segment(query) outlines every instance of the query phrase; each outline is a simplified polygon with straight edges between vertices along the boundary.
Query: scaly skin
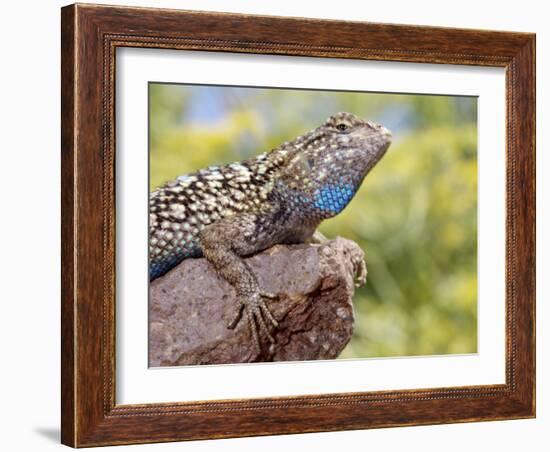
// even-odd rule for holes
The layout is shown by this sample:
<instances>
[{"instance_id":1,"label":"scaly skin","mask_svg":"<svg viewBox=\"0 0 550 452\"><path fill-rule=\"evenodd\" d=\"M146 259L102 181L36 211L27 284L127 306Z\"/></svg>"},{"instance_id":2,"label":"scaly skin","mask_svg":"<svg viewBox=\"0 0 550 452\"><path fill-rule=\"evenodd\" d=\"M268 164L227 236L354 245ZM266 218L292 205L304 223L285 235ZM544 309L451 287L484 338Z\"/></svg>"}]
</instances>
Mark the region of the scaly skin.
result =
<instances>
[{"instance_id":1,"label":"scaly skin","mask_svg":"<svg viewBox=\"0 0 550 452\"><path fill-rule=\"evenodd\" d=\"M253 159L206 169L176 178L150 194L150 280L160 277L184 259L204 256L219 274L235 288L239 302L234 318L229 323L228 328L234 328L244 313L250 328L256 352L260 352L260 331L273 343L271 331L278 324L265 304L265 299L275 295L262 292L255 276L243 258L260 252L276 244L290 244L310 241L322 220L335 216L344 209L356 193L365 177L385 153L391 142L391 133L382 126L365 121L350 113L339 113L329 118L322 126Z\"/></svg>"}]
</instances>

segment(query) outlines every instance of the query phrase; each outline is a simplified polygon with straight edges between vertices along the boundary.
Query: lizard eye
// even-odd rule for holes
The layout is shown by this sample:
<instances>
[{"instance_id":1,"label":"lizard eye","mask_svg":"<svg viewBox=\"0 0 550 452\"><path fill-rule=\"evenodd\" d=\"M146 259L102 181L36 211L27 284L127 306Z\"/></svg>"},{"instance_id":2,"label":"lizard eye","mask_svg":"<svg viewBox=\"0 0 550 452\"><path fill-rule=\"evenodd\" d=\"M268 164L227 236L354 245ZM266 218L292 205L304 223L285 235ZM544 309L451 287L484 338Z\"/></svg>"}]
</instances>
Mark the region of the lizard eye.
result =
<instances>
[{"instance_id":1,"label":"lizard eye","mask_svg":"<svg viewBox=\"0 0 550 452\"><path fill-rule=\"evenodd\" d=\"M337 124L336 128L340 131L344 131L348 129L348 126L346 124L342 123L338 124Z\"/></svg>"}]
</instances>

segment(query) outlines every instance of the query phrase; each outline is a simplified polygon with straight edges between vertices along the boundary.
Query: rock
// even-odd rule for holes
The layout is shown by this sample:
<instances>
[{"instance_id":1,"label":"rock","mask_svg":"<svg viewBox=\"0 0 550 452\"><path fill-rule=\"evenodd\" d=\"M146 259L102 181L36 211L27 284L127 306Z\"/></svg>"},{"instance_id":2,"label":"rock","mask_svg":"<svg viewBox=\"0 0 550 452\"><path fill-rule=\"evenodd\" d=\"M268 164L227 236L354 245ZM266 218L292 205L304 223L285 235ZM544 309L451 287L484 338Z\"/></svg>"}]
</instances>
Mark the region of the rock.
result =
<instances>
[{"instance_id":1,"label":"rock","mask_svg":"<svg viewBox=\"0 0 550 452\"><path fill-rule=\"evenodd\" d=\"M322 244L278 245L247 259L263 291L277 294L277 299L267 301L267 305L279 323L279 328L274 332L275 344L270 344L267 338L262 338L262 353L257 357L247 324L242 319L234 330L228 329L226 325L236 308L235 291L225 280L218 276L204 258L186 260L165 275L152 282L150 288L149 337L149 363L150 367L207 364L234 363L258 361L283 361L329 359L336 358L351 338L354 321L352 299L354 292L354 276L363 264L363 251L353 242L340 237Z\"/></svg>"}]
</instances>

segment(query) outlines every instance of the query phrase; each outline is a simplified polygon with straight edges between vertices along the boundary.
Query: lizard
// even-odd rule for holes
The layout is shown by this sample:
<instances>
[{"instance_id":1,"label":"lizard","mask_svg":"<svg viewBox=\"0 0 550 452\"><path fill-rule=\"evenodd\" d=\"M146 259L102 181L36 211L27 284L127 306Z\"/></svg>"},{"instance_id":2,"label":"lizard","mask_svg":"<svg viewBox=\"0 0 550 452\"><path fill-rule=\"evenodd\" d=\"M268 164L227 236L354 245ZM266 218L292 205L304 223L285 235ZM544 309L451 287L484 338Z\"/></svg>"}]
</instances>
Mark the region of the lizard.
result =
<instances>
[{"instance_id":1,"label":"lizard","mask_svg":"<svg viewBox=\"0 0 550 452\"><path fill-rule=\"evenodd\" d=\"M261 353L260 337L262 333L273 343L272 331L278 327L278 323L266 305L266 300L276 298L276 295L262 291L255 276L244 259L277 244L297 244L319 240L316 230L322 221L340 213L352 199L365 177L383 156L391 143L392 133L383 126L346 112L340 112L330 117L318 127L269 151L250 159L207 168L177 177L150 193L149 206L149 265L150 281L160 277L186 258L205 257L219 275L231 284L236 292L238 305L226 327L233 329L245 316L256 353ZM365 265L362 260L359 279L366 279Z\"/></svg>"}]
</instances>

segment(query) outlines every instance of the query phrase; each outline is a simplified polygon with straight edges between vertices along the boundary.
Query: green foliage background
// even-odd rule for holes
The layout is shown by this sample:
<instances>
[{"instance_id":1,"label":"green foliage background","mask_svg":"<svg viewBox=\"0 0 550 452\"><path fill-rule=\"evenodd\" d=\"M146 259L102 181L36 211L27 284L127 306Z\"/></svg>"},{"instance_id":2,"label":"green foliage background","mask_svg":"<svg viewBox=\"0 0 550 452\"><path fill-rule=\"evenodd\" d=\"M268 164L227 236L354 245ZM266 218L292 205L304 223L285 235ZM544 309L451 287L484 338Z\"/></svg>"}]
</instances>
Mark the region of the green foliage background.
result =
<instances>
[{"instance_id":1,"label":"green foliage background","mask_svg":"<svg viewBox=\"0 0 550 452\"><path fill-rule=\"evenodd\" d=\"M321 124L329 116L339 111L348 111L392 129L394 141L386 155L371 172L350 204L341 214L323 223L319 229L328 237L342 236L356 241L365 251L368 271L367 286L357 290L354 299L356 323L353 337L340 358L403 356L477 352L477 101L471 97L341 92L154 84L150 84L150 190L172 178L207 166L241 160L275 147Z\"/></svg>"}]
</instances>

